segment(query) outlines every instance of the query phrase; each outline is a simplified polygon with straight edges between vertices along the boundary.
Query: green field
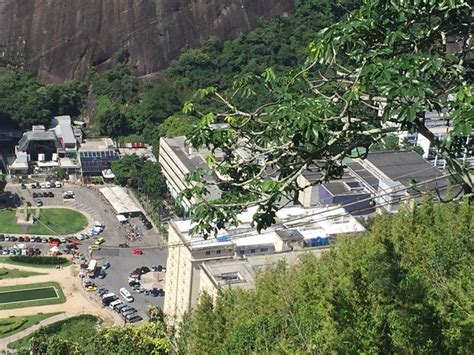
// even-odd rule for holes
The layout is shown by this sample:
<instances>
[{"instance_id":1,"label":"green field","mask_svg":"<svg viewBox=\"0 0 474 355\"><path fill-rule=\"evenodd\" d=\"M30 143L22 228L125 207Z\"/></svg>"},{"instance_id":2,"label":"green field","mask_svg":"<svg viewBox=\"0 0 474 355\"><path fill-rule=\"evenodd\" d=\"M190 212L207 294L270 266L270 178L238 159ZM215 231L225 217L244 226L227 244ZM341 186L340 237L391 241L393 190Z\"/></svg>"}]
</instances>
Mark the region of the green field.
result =
<instances>
[{"instance_id":1,"label":"green field","mask_svg":"<svg viewBox=\"0 0 474 355\"><path fill-rule=\"evenodd\" d=\"M51 299L60 298L55 288L56 287L49 286L35 289L31 289L12 291L0 292L0 305L9 303L18 302L22 302L43 299Z\"/></svg>"},{"instance_id":2,"label":"green field","mask_svg":"<svg viewBox=\"0 0 474 355\"><path fill-rule=\"evenodd\" d=\"M17 333L38 323L43 320L58 314L60 313L50 313L42 314L44 313L39 313L34 315L28 316L12 317L0 319L0 339L3 338L8 337Z\"/></svg>"},{"instance_id":3,"label":"green field","mask_svg":"<svg viewBox=\"0 0 474 355\"><path fill-rule=\"evenodd\" d=\"M97 337L98 332L97 329L97 325L100 321L100 319L91 315L80 315L82 316L73 317L69 319L51 324L46 326L40 330L31 334L26 337L14 342L10 343L9 347L13 349L19 349L28 346L30 339L40 331L44 334L57 336L67 340L77 342L83 346L84 346L90 343L90 339Z\"/></svg>"},{"instance_id":4,"label":"green field","mask_svg":"<svg viewBox=\"0 0 474 355\"><path fill-rule=\"evenodd\" d=\"M0 268L0 280L14 278L21 278L38 275L44 275L41 273L27 271L23 271L16 269L12 269ZM1 263L2 259L0 259Z\"/></svg>"},{"instance_id":5,"label":"green field","mask_svg":"<svg viewBox=\"0 0 474 355\"><path fill-rule=\"evenodd\" d=\"M5 287L0 287L0 310L39 306L53 304L65 303L65 297L58 283L54 282L46 282L44 283L37 283L33 284L9 286Z\"/></svg>"},{"instance_id":6,"label":"green field","mask_svg":"<svg viewBox=\"0 0 474 355\"><path fill-rule=\"evenodd\" d=\"M72 234L81 231L87 227L88 221L86 217L83 213L73 210L65 208L40 208L39 221L34 225L26 227L26 234L47 235L57 235ZM18 234L22 233L21 226L17 225L15 216L16 210L10 209L0 210L0 233L7 233ZM31 209L32 213L34 213L35 209Z\"/></svg>"}]
</instances>

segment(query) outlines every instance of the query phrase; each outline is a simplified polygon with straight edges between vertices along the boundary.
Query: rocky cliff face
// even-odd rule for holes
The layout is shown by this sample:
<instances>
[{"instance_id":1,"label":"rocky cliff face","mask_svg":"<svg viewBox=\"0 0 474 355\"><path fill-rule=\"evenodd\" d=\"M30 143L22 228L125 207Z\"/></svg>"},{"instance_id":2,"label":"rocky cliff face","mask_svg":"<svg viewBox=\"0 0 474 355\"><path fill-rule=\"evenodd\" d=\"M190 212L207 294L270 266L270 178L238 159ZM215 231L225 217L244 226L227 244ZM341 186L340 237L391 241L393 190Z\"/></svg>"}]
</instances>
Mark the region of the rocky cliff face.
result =
<instances>
[{"instance_id":1,"label":"rocky cliff face","mask_svg":"<svg viewBox=\"0 0 474 355\"><path fill-rule=\"evenodd\" d=\"M157 72L162 69L173 59L177 58L184 48L196 47L212 35L224 40L232 38L255 27L262 18L288 14L292 11L294 0L0 0L0 55L21 57L26 67L36 73L40 80L48 83L83 77L89 65L104 66L118 49L125 47L129 49L131 64L138 76Z\"/></svg>"}]
</instances>

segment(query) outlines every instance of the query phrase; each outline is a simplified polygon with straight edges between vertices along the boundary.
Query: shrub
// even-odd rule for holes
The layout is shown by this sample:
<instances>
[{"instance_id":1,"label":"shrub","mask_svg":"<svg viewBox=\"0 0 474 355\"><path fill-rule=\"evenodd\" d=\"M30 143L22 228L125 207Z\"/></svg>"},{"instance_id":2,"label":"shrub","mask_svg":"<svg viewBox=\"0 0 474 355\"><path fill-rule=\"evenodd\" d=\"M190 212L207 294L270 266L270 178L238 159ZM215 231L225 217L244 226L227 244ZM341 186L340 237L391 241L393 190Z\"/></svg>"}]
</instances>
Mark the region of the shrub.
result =
<instances>
[{"instance_id":1,"label":"shrub","mask_svg":"<svg viewBox=\"0 0 474 355\"><path fill-rule=\"evenodd\" d=\"M66 258L53 256L11 256L10 259L11 261L29 264L44 265L63 265L69 262Z\"/></svg>"}]
</instances>

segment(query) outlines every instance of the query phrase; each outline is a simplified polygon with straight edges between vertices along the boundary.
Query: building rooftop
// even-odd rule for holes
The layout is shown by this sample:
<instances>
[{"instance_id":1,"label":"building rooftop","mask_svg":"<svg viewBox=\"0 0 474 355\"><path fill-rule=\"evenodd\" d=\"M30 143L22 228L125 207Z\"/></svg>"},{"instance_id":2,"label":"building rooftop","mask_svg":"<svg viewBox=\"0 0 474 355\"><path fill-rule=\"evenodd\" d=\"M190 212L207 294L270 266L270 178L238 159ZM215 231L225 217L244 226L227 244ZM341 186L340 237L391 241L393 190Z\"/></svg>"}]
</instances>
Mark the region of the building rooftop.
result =
<instances>
[{"instance_id":1,"label":"building rooftop","mask_svg":"<svg viewBox=\"0 0 474 355\"><path fill-rule=\"evenodd\" d=\"M71 118L68 114L63 116L56 116L52 119L51 123L52 129L55 133L58 138L62 138L65 144L76 144L76 138L73 129L71 125Z\"/></svg>"},{"instance_id":2,"label":"building rooftop","mask_svg":"<svg viewBox=\"0 0 474 355\"><path fill-rule=\"evenodd\" d=\"M286 264L293 265L299 261L304 256L310 253L314 255L320 255L323 251L320 249L308 249L279 253L274 253L262 255L249 256L243 259L238 258L208 261L202 262L201 267L216 288L223 286L234 288L252 289L255 285L255 279L258 274L270 267L273 267L280 262L285 262Z\"/></svg>"},{"instance_id":3,"label":"building rooftop","mask_svg":"<svg viewBox=\"0 0 474 355\"><path fill-rule=\"evenodd\" d=\"M348 166L351 171L357 176L359 177L363 180L370 186L374 189L378 190L379 179L377 178L363 167L360 163L353 162Z\"/></svg>"},{"instance_id":4,"label":"building rooftop","mask_svg":"<svg viewBox=\"0 0 474 355\"><path fill-rule=\"evenodd\" d=\"M366 160L378 169L385 175L392 180L397 181L401 181L415 179L419 181L427 180L444 174L440 170L433 166L419 155L412 151L399 151L397 152L378 152L369 154Z\"/></svg>"},{"instance_id":5,"label":"building rooftop","mask_svg":"<svg viewBox=\"0 0 474 355\"><path fill-rule=\"evenodd\" d=\"M183 240L190 249L204 248L224 245L247 246L254 245L271 244L282 238L281 235L290 239L293 232L295 239L298 232L302 235L304 239L310 239L325 236L364 232L365 228L353 217L342 208L337 206L304 208L299 206L294 206L281 209L277 213L277 219L275 225L263 231L259 234L252 226L252 217L255 212L256 208L252 208L237 217L241 223L238 227L233 227L226 229L220 230L216 237L211 237L206 240L201 236L192 236L188 233L192 227L192 223L190 219L171 222L180 233Z\"/></svg>"},{"instance_id":6,"label":"building rooftop","mask_svg":"<svg viewBox=\"0 0 474 355\"><path fill-rule=\"evenodd\" d=\"M21 151L26 151L31 141L36 141L38 142L43 141L54 141L57 148L61 147L60 146L57 140L55 133L51 131L46 131L43 126L33 126L33 129L24 133L18 144Z\"/></svg>"},{"instance_id":7,"label":"building rooftop","mask_svg":"<svg viewBox=\"0 0 474 355\"><path fill-rule=\"evenodd\" d=\"M97 151L115 149L114 143L112 139L108 138L100 138L96 139L87 139L82 142L80 146L79 151Z\"/></svg>"}]
</instances>

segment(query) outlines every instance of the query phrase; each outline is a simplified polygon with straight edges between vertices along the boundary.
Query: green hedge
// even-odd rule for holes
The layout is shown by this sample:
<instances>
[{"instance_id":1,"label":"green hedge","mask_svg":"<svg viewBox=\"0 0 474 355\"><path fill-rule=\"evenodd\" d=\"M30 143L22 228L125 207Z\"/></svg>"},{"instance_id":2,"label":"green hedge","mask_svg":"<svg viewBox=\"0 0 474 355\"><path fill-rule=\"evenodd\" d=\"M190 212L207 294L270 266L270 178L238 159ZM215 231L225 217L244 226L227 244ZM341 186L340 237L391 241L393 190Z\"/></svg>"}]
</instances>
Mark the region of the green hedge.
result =
<instances>
[{"instance_id":1,"label":"green hedge","mask_svg":"<svg viewBox=\"0 0 474 355\"><path fill-rule=\"evenodd\" d=\"M66 264L68 263L68 259L62 257L50 256L12 256L8 258L14 262L18 262L27 264L44 265L61 265Z\"/></svg>"},{"instance_id":2,"label":"green hedge","mask_svg":"<svg viewBox=\"0 0 474 355\"><path fill-rule=\"evenodd\" d=\"M22 326L27 322L27 319L23 318L19 318L21 319L15 319L9 320L11 319L6 319L0 320L0 334L4 334L12 332L16 330Z\"/></svg>"}]
</instances>

